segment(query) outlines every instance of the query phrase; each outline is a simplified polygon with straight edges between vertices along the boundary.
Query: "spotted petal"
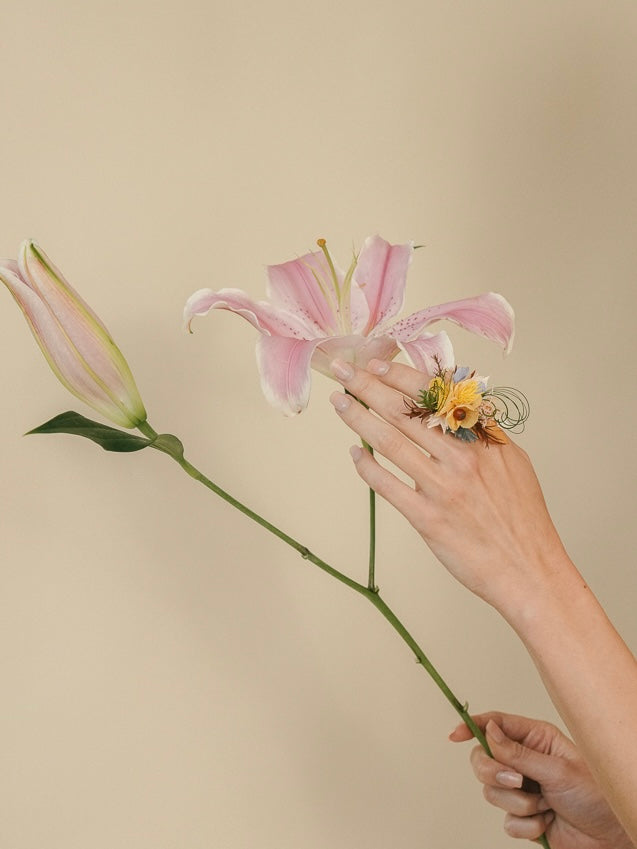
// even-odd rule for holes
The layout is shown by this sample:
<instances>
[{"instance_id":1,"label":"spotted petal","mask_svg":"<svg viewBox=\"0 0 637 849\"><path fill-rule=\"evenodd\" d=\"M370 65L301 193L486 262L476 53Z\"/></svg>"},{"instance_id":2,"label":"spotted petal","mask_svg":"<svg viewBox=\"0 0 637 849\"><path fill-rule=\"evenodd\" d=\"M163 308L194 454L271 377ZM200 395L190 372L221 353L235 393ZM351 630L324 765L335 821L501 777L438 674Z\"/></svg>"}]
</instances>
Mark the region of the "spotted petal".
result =
<instances>
[{"instance_id":1,"label":"spotted petal","mask_svg":"<svg viewBox=\"0 0 637 849\"><path fill-rule=\"evenodd\" d=\"M256 302L240 289L226 288L218 291L207 289L198 290L189 297L184 308L184 322L189 327L194 317L207 314L211 309L225 309L240 315L261 332L270 335L279 335L296 338L308 338L310 334L307 327L297 316L263 301Z\"/></svg>"},{"instance_id":2,"label":"spotted petal","mask_svg":"<svg viewBox=\"0 0 637 849\"><path fill-rule=\"evenodd\" d=\"M455 359L452 344L446 332L442 331L436 334L423 333L419 338L410 342L398 342L399 347L405 352L416 369L423 372L430 378L434 377L440 369L454 369Z\"/></svg>"},{"instance_id":3,"label":"spotted petal","mask_svg":"<svg viewBox=\"0 0 637 849\"><path fill-rule=\"evenodd\" d=\"M273 304L298 317L309 330L308 337L331 335L338 332L338 301L330 268L323 252L314 252L281 264L267 266L268 284L267 292ZM337 279L340 286L344 275L335 268Z\"/></svg>"},{"instance_id":4,"label":"spotted petal","mask_svg":"<svg viewBox=\"0 0 637 849\"><path fill-rule=\"evenodd\" d=\"M399 341L406 342L415 340L423 328L435 321L446 319L470 331L481 335L501 345L507 354L512 345L514 333L514 314L510 305L503 296L495 293L488 293L478 296L446 303L419 311L394 324L387 332Z\"/></svg>"},{"instance_id":5,"label":"spotted petal","mask_svg":"<svg viewBox=\"0 0 637 849\"><path fill-rule=\"evenodd\" d=\"M369 307L369 319L362 335L367 335L375 329L381 334L388 320L393 318L403 307L407 271L412 259L413 251L413 243L393 245L376 235L366 239L360 253L353 281L362 289Z\"/></svg>"}]
</instances>

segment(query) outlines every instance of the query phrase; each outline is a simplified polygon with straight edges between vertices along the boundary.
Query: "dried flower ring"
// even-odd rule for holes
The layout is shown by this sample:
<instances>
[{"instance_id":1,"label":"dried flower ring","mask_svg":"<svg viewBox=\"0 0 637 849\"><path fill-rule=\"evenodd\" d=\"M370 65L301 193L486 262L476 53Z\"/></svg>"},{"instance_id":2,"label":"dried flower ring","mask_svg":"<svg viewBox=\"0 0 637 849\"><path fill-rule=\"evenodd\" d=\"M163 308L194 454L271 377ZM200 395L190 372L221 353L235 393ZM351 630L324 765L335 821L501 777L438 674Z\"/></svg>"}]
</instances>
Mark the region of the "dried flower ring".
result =
<instances>
[{"instance_id":1,"label":"dried flower ring","mask_svg":"<svg viewBox=\"0 0 637 849\"><path fill-rule=\"evenodd\" d=\"M483 441L486 445L490 442L503 443L501 430L522 431L530 412L528 400L521 392L509 387L487 387L488 379L477 375L466 367L456 367L452 370L443 368L436 359L436 371L427 388L420 391L416 401L405 401L407 408L406 414L411 418L420 418L431 427L440 426L443 431L466 442Z\"/></svg>"}]
</instances>

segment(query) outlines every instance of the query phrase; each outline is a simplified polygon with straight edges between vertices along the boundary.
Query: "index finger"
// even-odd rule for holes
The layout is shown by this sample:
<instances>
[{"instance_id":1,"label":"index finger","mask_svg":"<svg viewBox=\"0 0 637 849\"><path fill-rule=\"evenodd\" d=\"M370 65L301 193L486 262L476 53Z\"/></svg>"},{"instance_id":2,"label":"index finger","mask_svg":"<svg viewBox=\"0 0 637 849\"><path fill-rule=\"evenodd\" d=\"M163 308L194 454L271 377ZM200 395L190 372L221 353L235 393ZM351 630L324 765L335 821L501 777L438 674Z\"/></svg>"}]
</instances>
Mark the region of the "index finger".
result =
<instances>
[{"instance_id":1,"label":"index finger","mask_svg":"<svg viewBox=\"0 0 637 849\"><path fill-rule=\"evenodd\" d=\"M431 378L425 373L405 364L375 359L371 359L367 366L367 370L376 376L384 383L412 399L416 400L421 391L426 387Z\"/></svg>"},{"instance_id":2,"label":"index finger","mask_svg":"<svg viewBox=\"0 0 637 849\"><path fill-rule=\"evenodd\" d=\"M439 428L430 428L422 421L409 417L403 392L382 381L375 375L350 363L336 359L331 364L332 373L348 392L380 416L385 421L397 429L410 440L433 457L439 459L449 452L448 440ZM423 373L415 372L420 375L421 389L427 378Z\"/></svg>"}]
</instances>

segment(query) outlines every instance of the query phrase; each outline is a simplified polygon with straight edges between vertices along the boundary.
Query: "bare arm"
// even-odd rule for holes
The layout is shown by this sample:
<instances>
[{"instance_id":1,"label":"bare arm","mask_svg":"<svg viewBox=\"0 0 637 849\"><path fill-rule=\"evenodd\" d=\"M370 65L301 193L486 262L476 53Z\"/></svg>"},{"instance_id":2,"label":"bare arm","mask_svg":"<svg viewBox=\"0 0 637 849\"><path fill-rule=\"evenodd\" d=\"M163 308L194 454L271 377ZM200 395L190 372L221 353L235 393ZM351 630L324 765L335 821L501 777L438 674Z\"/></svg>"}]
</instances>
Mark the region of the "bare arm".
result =
<instances>
[{"instance_id":1,"label":"bare arm","mask_svg":"<svg viewBox=\"0 0 637 849\"><path fill-rule=\"evenodd\" d=\"M407 486L366 452L353 451L358 473L370 486L402 512L449 571L467 587L497 609L519 635L533 659L556 706L611 805L633 841L637 843L637 664L565 551L550 518L529 457L513 442L488 446L464 443L405 415L404 397L415 398L424 381L422 373L401 364L371 363L368 372L343 363L333 371L345 388L370 407L369 411L348 397L335 392L331 400L344 422L379 452L413 479L415 487Z\"/></svg>"}]
</instances>

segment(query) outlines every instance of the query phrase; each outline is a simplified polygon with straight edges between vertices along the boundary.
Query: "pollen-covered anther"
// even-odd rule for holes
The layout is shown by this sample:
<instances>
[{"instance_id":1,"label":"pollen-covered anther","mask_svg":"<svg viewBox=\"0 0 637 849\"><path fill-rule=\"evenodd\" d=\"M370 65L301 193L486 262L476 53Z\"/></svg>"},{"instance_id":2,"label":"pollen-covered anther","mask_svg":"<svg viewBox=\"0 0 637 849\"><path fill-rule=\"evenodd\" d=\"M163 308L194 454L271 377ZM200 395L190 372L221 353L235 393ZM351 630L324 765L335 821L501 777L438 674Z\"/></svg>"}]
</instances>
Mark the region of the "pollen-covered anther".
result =
<instances>
[{"instance_id":1,"label":"pollen-covered anther","mask_svg":"<svg viewBox=\"0 0 637 849\"><path fill-rule=\"evenodd\" d=\"M321 248L324 248L326 244L326 239L324 238L318 238L316 241L317 246Z\"/></svg>"}]
</instances>

